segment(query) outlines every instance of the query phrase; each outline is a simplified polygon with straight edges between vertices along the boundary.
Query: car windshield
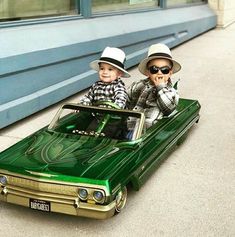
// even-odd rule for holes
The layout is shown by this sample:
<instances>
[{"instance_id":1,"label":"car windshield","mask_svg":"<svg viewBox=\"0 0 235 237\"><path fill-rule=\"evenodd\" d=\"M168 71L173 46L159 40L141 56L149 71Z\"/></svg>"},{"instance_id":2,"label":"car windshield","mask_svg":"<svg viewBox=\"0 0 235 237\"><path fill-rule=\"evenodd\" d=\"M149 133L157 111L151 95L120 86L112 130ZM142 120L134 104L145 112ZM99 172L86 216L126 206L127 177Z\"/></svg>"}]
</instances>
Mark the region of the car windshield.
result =
<instances>
[{"instance_id":1,"label":"car windshield","mask_svg":"<svg viewBox=\"0 0 235 237\"><path fill-rule=\"evenodd\" d=\"M113 139L122 140L134 140L139 138L142 132L143 128L144 118L142 113L135 112L115 109L95 107L93 106L88 106L69 104L65 104L67 105L62 106L49 126L49 129L57 132L69 134L100 137L105 137Z\"/></svg>"}]
</instances>

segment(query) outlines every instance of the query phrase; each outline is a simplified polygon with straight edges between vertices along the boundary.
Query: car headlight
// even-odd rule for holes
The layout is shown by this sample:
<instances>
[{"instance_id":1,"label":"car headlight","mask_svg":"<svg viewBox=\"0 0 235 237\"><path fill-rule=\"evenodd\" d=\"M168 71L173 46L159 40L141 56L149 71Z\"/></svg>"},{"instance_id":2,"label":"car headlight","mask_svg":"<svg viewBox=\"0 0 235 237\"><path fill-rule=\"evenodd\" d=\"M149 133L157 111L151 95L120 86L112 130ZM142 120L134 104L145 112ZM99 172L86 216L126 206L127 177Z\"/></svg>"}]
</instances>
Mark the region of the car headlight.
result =
<instances>
[{"instance_id":1,"label":"car headlight","mask_svg":"<svg viewBox=\"0 0 235 237\"><path fill-rule=\"evenodd\" d=\"M6 185L7 184L7 180L6 176L0 176L0 184L2 185Z\"/></svg>"},{"instance_id":2,"label":"car headlight","mask_svg":"<svg viewBox=\"0 0 235 237\"><path fill-rule=\"evenodd\" d=\"M103 202L104 200L104 196L103 192L99 191L94 191L93 196L95 201L99 203Z\"/></svg>"},{"instance_id":3,"label":"car headlight","mask_svg":"<svg viewBox=\"0 0 235 237\"><path fill-rule=\"evenodd\" d=\"M88 191L85 189L80 189L78 190L78 194L80 198L80 199L85 200L87 200L88 196Z\"/></svg>"}]
</instances>

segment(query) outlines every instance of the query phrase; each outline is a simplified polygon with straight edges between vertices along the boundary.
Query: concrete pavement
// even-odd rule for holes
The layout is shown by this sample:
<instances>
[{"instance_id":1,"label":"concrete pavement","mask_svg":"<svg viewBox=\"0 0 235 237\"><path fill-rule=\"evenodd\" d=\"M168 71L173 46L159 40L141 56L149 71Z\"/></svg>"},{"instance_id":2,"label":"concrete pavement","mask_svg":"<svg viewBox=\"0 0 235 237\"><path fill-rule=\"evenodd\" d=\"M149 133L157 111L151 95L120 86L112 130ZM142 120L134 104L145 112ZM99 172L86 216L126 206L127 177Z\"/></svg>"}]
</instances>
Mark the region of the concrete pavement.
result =
<instances>
[{"instance_id":1,"label":"concrete pavement","mask_svg":"<svg viewBox=\"0 0 235 237\"><path fill-rule=\"evenodd\" d=\"M234 65L235 55L235 23L224 29L214 29L173 49L173 55L182 65L182 70L173 76L174 80L180 78L179 93L181 97L198 99L202 105L200 122L191 130L185 142L174 152L170 156L150 178L140 191L136 192L129 190L127 204L122 213L110 219L102 221L57 214L49 214L33 211L26 208L0 202L1 224L1 231L0 236L67 236L170 236L230 237L235 236L235 125L235 69ZM0 131L0 152L26 136L49 123L60 105L58 104ZM130 72L134 81L143 78L134 67ZM77 101L83 93L79 93L65 101Z\"/></svg>"}]
</instances>

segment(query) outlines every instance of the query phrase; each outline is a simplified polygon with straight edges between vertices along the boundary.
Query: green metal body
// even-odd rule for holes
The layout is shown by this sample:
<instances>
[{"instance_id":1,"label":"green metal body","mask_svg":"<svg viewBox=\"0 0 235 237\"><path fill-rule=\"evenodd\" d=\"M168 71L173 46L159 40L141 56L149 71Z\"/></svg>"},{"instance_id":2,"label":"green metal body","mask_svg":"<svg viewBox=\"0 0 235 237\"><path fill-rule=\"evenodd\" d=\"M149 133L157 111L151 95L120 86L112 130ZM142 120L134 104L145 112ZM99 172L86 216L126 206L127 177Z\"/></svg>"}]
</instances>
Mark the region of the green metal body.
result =
<instances>
[{"instance_id":1,"label":"green metal body","mask_svg":"<svg viewBox=\"0 0 235 237\"><path fill-rule=\"evenodd\" d=\"M0 153L0 175L15 177L20 177L24 179L53 184L54 183L66 186L87 187L102 187L106 193L106 198L104 203L99 205L107 205L115 200L115 196L119 190L130 183L135 190L139 190L141 186L155 169L167 156L187 132L199 119L200 104L196 100L180 99L177 112L169 117L164 118L146 131L138 139L129 141L121 141L99 136L88 136L76 134L70 134L54 131L46 127L31 135L4 151ZM6 191L8 187L7 185L2 188L2 197L0 200L7 201L7 190L4 194L4 187ZM25 187L23 183L10 184L17 190L16 186ZM34 184L33 190L37 193L41 190ZM44 198L45 199L47 191L43 190ZM13 200L12 203L21 204ZM58 212L67 213L59 210ZM31 189L27 186L27 190ZM89 214L85 216L93 216ZM27 193L32 193L28 190ZM40 196L36 198L40 199ZM98 205L93 203L92 205Z\"/></svg>"}]
</instances>

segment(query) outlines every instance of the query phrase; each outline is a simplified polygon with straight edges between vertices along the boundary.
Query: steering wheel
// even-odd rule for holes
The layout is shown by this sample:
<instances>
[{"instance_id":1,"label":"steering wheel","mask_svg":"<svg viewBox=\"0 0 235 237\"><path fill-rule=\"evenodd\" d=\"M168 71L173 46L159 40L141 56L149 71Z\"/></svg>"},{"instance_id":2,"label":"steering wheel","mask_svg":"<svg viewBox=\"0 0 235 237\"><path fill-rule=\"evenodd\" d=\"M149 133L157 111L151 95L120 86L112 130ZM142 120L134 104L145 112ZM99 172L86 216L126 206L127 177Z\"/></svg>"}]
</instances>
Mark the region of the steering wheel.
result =
<instances>
[{"instance_id":1,"label":"steering wheel","mask_svg":"<svg viewBox=\"0 0 235 237\"><path fill-rule=\"evenodd\" d=\"M104 128L108 122L109 122L110 118L117 119L117 118L119 119L121 118L108 114L107 113L101 121L96 131L96 132L101 133ZM96 106L105 107L110 107L116 109L120 109L120 107L114 103L110 101L100 101L95 104Z\"/></svg>"},{"instance_id":2,"label":"steering wheel","mask_svg":"<svg viewBox=\"0 0 235 237\"><path fill-rule=\"evenodd\" d=\"M119 106L113 102L109 101L99 101L98 103L97 101L95 105L98 106L110 107L116 109L121 109L120 106Z\"/></svg>"}]
</instances>

